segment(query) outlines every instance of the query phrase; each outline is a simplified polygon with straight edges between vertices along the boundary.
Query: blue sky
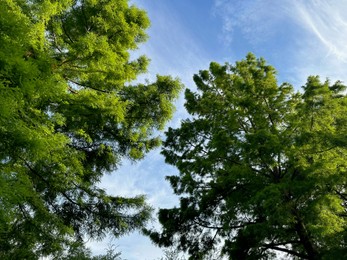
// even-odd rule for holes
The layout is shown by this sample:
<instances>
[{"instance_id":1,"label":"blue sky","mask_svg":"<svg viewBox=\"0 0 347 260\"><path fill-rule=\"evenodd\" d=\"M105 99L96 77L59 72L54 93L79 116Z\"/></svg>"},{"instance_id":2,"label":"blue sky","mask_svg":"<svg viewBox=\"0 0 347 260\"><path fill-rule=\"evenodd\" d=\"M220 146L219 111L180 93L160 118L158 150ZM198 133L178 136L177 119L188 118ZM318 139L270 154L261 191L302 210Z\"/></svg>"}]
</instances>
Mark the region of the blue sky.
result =
<instances>
[{"instance_id":1,"label":"blue sky","mask_svg":"<svg viewBox=\"0 0 347 260\"><path fill-rule=\"evenodd\" d=\"M260 0L133 0L132 3L146 10L150 18L152 26L148 31L149 39L134 55L145 54L152 60L148 73L140 78L154 79L156 74L169 75L180 78L187 88L195 89L192 79L193 74L202 69L207 69L211 61L232 63L245 57L248 52L253 52L256 56L264 58L277 69L279 83L288 82L292 84L299 90L309 75L320 75L321 79L341 80L347 84L347 0L284 0L278 1ZM110 193L118 195L131 196L146 194L149 202L155 209L171 207L177 203L178 198L173 195L170 186L165 180L165 176L177 173L176 169L165 164L159 149L152 152L142 161L135 164L124 162L120 169L111 175L106 175L101 184ZM162 250L152 245L149 239L137 233L133 233L111 242L122 252L123 258L130 260L151 260L158 259L163 255ZM182 96L176 103L177 111L169 126L177 127L182 119L188 117L183 107L184 101ZM89 243L95 254L102 254L110 240ZM151 225L158 226L155 220Z\"/></svg>"}]
</instances>

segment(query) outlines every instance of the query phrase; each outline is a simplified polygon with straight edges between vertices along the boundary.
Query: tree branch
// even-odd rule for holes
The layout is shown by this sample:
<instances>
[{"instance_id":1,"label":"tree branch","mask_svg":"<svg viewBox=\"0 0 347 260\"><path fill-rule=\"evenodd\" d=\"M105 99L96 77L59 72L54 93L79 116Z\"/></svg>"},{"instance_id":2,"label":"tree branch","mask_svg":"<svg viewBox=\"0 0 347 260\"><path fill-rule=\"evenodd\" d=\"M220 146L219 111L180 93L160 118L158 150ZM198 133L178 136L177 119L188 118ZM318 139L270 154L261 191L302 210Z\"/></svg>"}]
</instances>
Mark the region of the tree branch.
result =
<instances>
[{"instance_id":1,"label":"tree branch","mask_svg":"<svg viewBox=\"0 0 347 260\"><path fill-rule=\"evenodd\" d=\"M290 254L294 256L297 256L301 258L302 259L310 259L307 255L297 252L296 251L281 247L280 247L273 245L270 244L270 245L269 245L266 244L262 246L268 249L271 249L283 252Z\"/></svg>"},{"instance_id":2,"label":"tree branch","mask_svg":"<svg viewBox=\"0 0 347 260\"><path fill-rule=\"evenodd\" d=\"M68 38L73 45L74 42L67 32L65 27L64 24L63 19L64 18L60 17L61 22L63 31L64 31L64 33Z\"/></svg>"},{"instance_id":3,"label":"tree branch","mask_svg":"<svg viewBox=\"0 0 347 260\"><path fill-rule=\"evenodd\" d=\"M85 85L83 84L68 78L65 79L75 84L84 88L88 88L101 92L110 94L108 93L110 93L112 92L96 88L89 85Z\"/></svg>"}]
</instances>

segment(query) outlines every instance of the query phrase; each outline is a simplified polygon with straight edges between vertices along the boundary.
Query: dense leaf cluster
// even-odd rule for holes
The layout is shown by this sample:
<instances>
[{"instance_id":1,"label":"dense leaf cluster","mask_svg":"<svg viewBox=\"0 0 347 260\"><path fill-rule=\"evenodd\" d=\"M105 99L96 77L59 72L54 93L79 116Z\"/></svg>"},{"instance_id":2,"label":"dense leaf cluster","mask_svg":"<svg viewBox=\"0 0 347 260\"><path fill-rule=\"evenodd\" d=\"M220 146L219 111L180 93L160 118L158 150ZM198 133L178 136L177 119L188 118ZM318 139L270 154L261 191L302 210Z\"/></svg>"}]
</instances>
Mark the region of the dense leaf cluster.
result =
<instances>
[{"instance_id":1,"label":"dense leaf cluster","mask_svg":"<svg viewBox=\"0 0 347 260\"><path fill-rule=\"evenodd\" d=\"M117 168L122 158L139 159L150 150L159 145L159 139L152 134L156 131L161 130L173 113L173 101L182 87L178 81L166 76L158 76L156 82L145 84L131 84L139 74L146 71L148 59L143 56L131 61L129 51L133 50L147 38L145 31L150 24L145 12L133 6L129 6L127 0L0 0L0 188L0 259L33 259L46 255L59 255L64 249L83 241L84 236L99 240L109 231L116 237L143 226L150 216L150 207L146 204L143 196L128 198L111 196L96 186L103 174Z\"/></svg>"},{"instance_id":2,"label":"dense leaf cluster","mask_svg":"<svg viewBox=\"0 0 347 260\"><path fill-rule=\"evenodd\" d=\"M278 86L275 69L249 53L246 59L238 62L234 65L211 63L209 70L200 71L194 78L198 92L186 91L186 108L193 118L183 121L179 129L169 129L163 150L167 162L177 167L180 175L168 177L174 191L181 198L179 207L159 210L159 219L163 227L163 232L146 231L161 246L175 245L189 253L192 259L200 259L212 250L221 249L221 254L233 259L270 259L279 252L295 259L343 259L347 257L346 187L347 181L347 99L344 85L339 82L332 84L328 81L323 82L316 76L310 76L301 92L295 92L292 86L286 83Z\"/></svg>"}]
</instances>

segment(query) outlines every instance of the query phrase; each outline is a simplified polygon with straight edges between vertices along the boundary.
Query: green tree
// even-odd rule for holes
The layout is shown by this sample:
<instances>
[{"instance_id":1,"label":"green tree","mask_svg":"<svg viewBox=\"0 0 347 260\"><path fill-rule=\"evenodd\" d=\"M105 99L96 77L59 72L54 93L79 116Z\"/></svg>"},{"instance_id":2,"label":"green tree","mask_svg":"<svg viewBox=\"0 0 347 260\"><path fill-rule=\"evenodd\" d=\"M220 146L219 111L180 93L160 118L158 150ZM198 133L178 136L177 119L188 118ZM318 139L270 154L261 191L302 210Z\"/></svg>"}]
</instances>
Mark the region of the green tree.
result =
<instances>
[{"instance_id":1,"label":"green tree","mask_svg":"<svg viewBox=\"0 0 347 260\"><path fill-rule=\"evenodd\" d=\"M178 129L169 129L162 153L166 156L166 162L177 167L180 175L167 177L175 193L180 196L180 206L159 211L159 219L164 229L160 232L146 230L147 234L160 246L175 246L189 253L192 259L201 259L212 250L219 250L229 259L271 259L279 253L294 259L343 259L347 258L346 222L347 146L347 100L344 85L339 82L332 84L320 81L318 76L310 76L302 92L295 92L292 86L286 83L278 86L275 69L250 53L246 59L238 62L234 65L211 63L209 70L202 71L193 77L199 91L186 90L186 107L192 117L184 121Z\"/></svg>"},{"instance_id":2,"label":"green tree","mask_svg":"<svg viewBox=\"0 0 347 260\"><path fill-rule=\"evenodd\" d=\"M144 11L128 4L128 0L0 0L0 180L0 259L36 259L42 256L55 256L79 243L86 237L101 239L108 232L116 237L142 227L149 218L151 209L143 196L128 198L109 195L97 186L103 174L113 171L124 158L135 160L141 159L146 153L160 144L156 132L162 129L173 113L173 103L182 87L178 80L165 76L157 76L156 82L145 84L133 84L136 77L147 70L148 60L144 55L136 59L130 59L130 52L147 39L145 31L150 23Z\"/></svg>"}]
</instances>

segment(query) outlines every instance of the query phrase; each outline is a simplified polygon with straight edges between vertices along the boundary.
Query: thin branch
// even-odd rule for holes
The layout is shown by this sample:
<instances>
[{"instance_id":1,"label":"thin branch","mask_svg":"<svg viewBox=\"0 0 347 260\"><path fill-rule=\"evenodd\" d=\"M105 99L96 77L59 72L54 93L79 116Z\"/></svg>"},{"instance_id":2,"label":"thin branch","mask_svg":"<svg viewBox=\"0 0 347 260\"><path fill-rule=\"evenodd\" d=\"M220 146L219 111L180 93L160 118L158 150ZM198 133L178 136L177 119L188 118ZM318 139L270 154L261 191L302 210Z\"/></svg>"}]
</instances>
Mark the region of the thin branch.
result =
<instances>
[{"instance_id":1,"label":"thin branch","mask_svg":"<svg viewBox=\"0 0 347 260\"><path fill-rule=\"evenodd\" d=\"M271 249L287 253L301 258L302 259L310 259L307 255L297 252L296 251L285 248L280 247L276 246L268 245L264 245L262 246L268 249Z\"/></svg>"},{"instance_id":2,"label":"thin branch","mask_svg":"<svg viewBox=\"0 0 347 260\"><path fill-rule=\"evenodd\" d=\"M270 106L268 102L264 96L262 96L263 99L266 105L269 110L273 110L270 108ZM273 127L275 127L274 120L273 121L272 117L270 113L268 113L269 119Z\"/></svg>"},{"instance_id":3,"label":"thin branch","mask_svg":"<svg viewBox=\"0 0 347 260\"><path fill-rule=\"evenodd\" d=\"M223 229L222 227L214 226L210 226L202 223L193 219L194 224L198 225L205 228L212 229L222 230Z\"/></svg>"},{"instance_id":4,"label":"thin branch","mask_svg":"<svg viewBox=\"0 0 347 260\"><path fill-rule=\"evenodd\" d=\"M85 88L89 88L100 92L107 93L108 93L108 94L112 92L96 88L89 85L85 85L76 81L72 80L68 78L65 79L77 85Z\"/></svg>"},{"instance_id":5,"label":"thin branch","mask_svg":"<svg viewBox=\"0 0 347 260\"><path fill-rule=\"evenodd\" d=\"M62 24L62 28L65 34L73 45L74 42L67 32L64 25L63 19L61 16L60 19Z\"/></svg>"}]
</instances>

